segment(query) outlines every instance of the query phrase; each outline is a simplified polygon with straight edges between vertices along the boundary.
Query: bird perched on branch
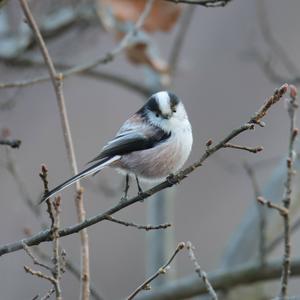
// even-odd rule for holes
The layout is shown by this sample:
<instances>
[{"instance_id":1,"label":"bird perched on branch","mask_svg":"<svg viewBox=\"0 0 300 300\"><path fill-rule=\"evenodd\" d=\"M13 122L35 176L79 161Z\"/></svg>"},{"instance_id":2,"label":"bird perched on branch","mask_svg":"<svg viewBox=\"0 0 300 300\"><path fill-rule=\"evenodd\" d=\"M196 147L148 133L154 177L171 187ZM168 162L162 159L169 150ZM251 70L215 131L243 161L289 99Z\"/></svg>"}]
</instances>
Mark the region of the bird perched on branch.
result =
<instances>
[{"instance_id":1,"label":"bird perched on branch","mask_svg":"<svg viewBox=\"0 0 300 300\"><path fill-rule=\"evenodd\" d=\"M41 201L42 202L79 180L85 177L96 173L107 167L115 168L126 175L125 199L126 199L129 186L129 176L135 176L139 192L143 192L138 180L157 182L180 169L187 159L190 153L193 141L191 125L184 107L182 103L176 95L167 91L162 91L152 95L148 100L145 105L141 108L126 121L119 130L114 138L104 146L101 153L90 162L91 165L79 173L45 194Z\"/></svg>"}]
</instances>

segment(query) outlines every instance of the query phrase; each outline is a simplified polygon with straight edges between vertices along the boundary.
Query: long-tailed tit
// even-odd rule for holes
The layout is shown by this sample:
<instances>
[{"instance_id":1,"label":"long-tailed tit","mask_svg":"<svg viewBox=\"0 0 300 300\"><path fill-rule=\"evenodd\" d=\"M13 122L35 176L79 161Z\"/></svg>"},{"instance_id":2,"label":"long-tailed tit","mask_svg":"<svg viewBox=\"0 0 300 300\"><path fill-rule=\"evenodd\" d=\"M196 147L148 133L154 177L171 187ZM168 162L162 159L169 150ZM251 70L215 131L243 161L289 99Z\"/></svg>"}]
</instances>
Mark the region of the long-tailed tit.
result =
<instances>
[{"instance_id":1,"label":"long-tailed tit","mask_svg":"<svg viewBox=\"0 0 300 300\"><path fill-rule=\"evenodd\" d=\"M162 91L152 95L148 100L146 104L134 114L125 122L117 133L115 137L104 146L101 153L91 161L92 165L68 180L58 186L45 195L41 201L42 202L67 187L84 177L94 174L106 167L114 168L126 174L127 189L124 194L127 194L128 186L128 175L132 175L136 177L139 190L138 178L145 181L152 181L157 182L172 173L180 169L188 158L191 150L193 139L191 126L183 104L175 94L166 91Z\"/></svg>"}]
</instances>

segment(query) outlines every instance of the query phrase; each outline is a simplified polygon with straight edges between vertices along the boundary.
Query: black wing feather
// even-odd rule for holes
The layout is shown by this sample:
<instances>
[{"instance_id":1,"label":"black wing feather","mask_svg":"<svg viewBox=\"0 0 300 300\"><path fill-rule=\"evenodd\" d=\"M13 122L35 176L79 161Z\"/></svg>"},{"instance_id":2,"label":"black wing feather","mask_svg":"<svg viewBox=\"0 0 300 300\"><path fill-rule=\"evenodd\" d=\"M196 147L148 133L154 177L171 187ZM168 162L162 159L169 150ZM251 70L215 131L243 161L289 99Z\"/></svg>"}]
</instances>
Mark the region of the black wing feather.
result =
<instances>
[{"instance_id":1,"label":"black wing feather","mask_svg":"<svg viewBox=\"0 0 300 300\"><path fill-rule=\"evenodd\" d=\"M108 157L112 157L116 155L122 155L133 152L152 148L159 143L166 141L171 135L171 133L167 133L159 128L155 127L155 132L152 136L148 136L139 132L123 132L118 135L110 142L104 147L101 153L90 162L92 162Z\"/></svg>"}]
</instances>

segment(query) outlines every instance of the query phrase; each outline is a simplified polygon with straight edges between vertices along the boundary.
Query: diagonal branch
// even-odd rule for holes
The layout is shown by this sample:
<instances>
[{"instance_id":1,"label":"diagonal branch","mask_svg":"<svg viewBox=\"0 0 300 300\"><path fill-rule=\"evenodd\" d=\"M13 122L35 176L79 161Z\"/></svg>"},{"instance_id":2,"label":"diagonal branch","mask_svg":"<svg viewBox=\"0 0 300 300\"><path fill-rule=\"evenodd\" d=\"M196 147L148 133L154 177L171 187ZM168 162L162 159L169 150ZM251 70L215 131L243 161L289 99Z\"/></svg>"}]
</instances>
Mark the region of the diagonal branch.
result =
<instances>
[{"instance_id":1,"label":"diagonal branch","mask_svg":"<svg viewBox=\"0 0 300 300\"><path fill-rule=\"evenodd\" d=\"M11 147L12 148L19 148L21 144L21 141L19 140L12 140L4 139L0 139L0 145L6 145Z\"/></svg>"},{"instance_id":2,"label":"diagonal branch","mask_svg":"<svg viewBox=\"0 0 300 300\"><path fill-rule=\"evenodd\" d=\"M246 263L240 265L229 269L221 269L207 274L214 289L216 291L231 290L239 286L277 279L280 277L282 266L281 260L275 260L268 262L263 266L259 263L254 262ZM146 294L141 295L137 297L137 300L163 300L168 299L177 300L190 298L199 295L207 294L207 287L203 284L199 284L199 278L194 275L190 276L187 276L169 283L161 287ZM300 259L298 258L291 263L291 276L296 276L297 278L300 274Z\"/></svg>"},{"instance_id":3,"label":"diagonal branch","mask_svg":"<svg viewBox=\"0 0 300 300\"><path fill-rule=\"evenodd\" d=\"M146 231L154 230L165 229L172 226L172 224L168 223L156 225L141 225L131 222L129 222L121 220L114 218L111 216L107 216L106 219L112 222L123 225L127 227L132 227L138 229L142 229Z\"/></svg>"},{"instance_id":4,"label":"diagonal branch","mask_svg":"<svg viewBox=\"0 0 300 300\"><path fill-rule=\"evenodd\" d=\"M130 43L132 38L136 33L142 26L146 18L149 14L151 10L153 4L153 0L148 0L144 10L131 30L126 34L115 48L103 55L86 63L79 64L73 67L63 64L56 65L61 68L67 68L67 70L61 72L62 79L76 74L83 73L89 74L91 76L95 77L97 76L107 80L116 81L122 85L134 88L138 88L140 92L144 93L148 90L146 88L134 82L132 82L117 75L103 73L96 71L90 70L101 64L106 64L114 60L123 50L127 48ZM46 81L50 79L53 81L52 74L49 78L48 74L31 79L8 83L0 83L0 88L8 88L29 86L37 83ZM51 69L55 71L52 61L51 62L52 66ZM31 61L29 63L36 63ZM25 59L28 63L29 61ZM41 33L40 36L42 38Z\"/></svg>"},{"instance_id":5,"label":"diagonal branch","mask_svg":"<svg viewBox=\"0 0 300 300\"><path fill-rule=\"evenodd\" d=\"M170 258L163 266L159 268L157 272L151 276L145 281L133 292L128 296L127 300L132 300L137 294L143 290L151 288L149 286L149 285L151 282L159 276L166 273L170 265L176 256L180 251L184 249L185 245L186 244L182 242L178 244L175 250Z\"/></svg>"},{"instance_id":6,"label":"diagonal branch","mask_svg":"<svg viewBox=\"0 0 300 300\"><path fill-rule=\"evenodd\" d=\"M198 5L206 7L222 7L227 5L231 0L167 0L165 1L172 2L177 4L179 3L183 3L195 5Z\"/></svg>"},{"instance_id":7,"label":"diagonal branch","mask_svg":"<svg viewBox=\"0 0 300 300\"><path fill-rule=\"evenodd\" d=\"M61 237L76 233L88 227L107 219L107 215L112 215L121 210L136 203L146 199L164 189L171 187L176 184L178 184L182 181L191 173L201 166L209 157L219 150L223 148L224 145L242 133L249 130L254 129L256 123L252 123L253 118L251 118L249 122L235 129L222 140L214 146L207 149L202 155L199 160L194 163L183 170L174 175L169 176L165 181L138 195L124 202L120 202L115 206L106 211L77 224L66 228L59 231L59 236ZM43 242L51 240L51 231L47 229L23 240L28 246L37 245ZM0 256L12 252L22 249L22 241L17 241L10 244L4 245L0 247ZM273 93L272 100L274 96L280 94L282 97L287 90L288 86L289 85L285 84ZM265 115L270 107L278 101L272 102L273 104L269 106L267 101L265 105L261 107L257 114L260 115L262 110ZM265 108L266 104L269 108Z\"/></svg>"},{"instance_id":8,"label":"diagonal branch","mask_svg":"<svg viewBox=\"0 0 300 300\"><path fill-rule=\"evenodd\" d=\"M213 287L207 277L207 275L205 271L203 271L195 256L194 251L194 247L190 241L187 242L187 247L189 255L189 256L195 267L195 271L203 282L212 300L218 300L218 297Z\"/></svg>"}]
</instances>

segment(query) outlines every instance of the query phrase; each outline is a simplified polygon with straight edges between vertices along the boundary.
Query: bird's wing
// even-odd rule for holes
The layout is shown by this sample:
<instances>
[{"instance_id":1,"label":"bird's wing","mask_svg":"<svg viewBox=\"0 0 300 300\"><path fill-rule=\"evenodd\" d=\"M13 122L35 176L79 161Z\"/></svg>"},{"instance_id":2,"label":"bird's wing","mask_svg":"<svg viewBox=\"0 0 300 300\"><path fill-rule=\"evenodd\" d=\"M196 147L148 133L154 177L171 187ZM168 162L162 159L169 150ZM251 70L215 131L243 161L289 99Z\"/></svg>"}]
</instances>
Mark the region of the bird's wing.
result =
<instances>
[{"instance_id":1,"label":"bird's wing","mask_svg":"<svg viewBox=\"0 0 300 300\"><path fill-rule=\"evenodd\" d=\"M157 127L153 127L148 130L137 130L137 128L132 129L120 130L114 139L107 143L107 145L103 147L102 152L90 162L94 162L107 157L112 157L116 155L122 156L123 155L131 152L148 149L153 147L159 143L166 141L170 137L171 133L167 133L161 129Z\"/></svg>"}]
</instances>

